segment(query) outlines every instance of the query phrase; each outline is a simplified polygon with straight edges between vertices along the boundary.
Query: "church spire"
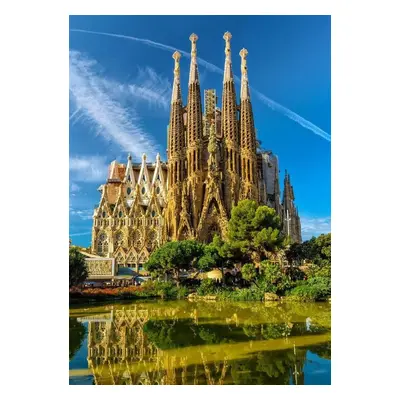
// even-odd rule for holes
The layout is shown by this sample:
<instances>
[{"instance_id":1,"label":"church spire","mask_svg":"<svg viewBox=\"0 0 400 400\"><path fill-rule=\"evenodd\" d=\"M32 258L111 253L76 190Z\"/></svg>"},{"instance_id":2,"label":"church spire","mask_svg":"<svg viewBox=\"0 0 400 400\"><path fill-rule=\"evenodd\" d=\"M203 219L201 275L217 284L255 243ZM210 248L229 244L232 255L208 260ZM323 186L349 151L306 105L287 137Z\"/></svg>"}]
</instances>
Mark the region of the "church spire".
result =
<instances>
[{"instance_id":1,"label":"church spire","mask_svg":"<svg viewBox=\"0 0 400 400\"><path fill-rule=\"evenodd\" d=\"M221 131L224 145L223 160L225 181L224 192L225 204L229 213L232 205L236 205L238 198L240 175L240 156L238 130L237 111L236 96L232 70L231 55L231 42L232 35L227 31L223 36L225 43L225 66L223 82L221 123Z\"/></svg>"},{"instance_id":2,"label":"church spire","mask_svg":"<svg viewBox=\"0 0 400 400\"><path fill-rule=\"evenodd\" d=\"M184 140L182 108L182 103L180 83L180 70L179 61L181 56L179 52L176 51L172 57L175 61L174 68L174 78L172 95L171 102L170 124L169 127L169 138L168 142L169 146L168 153L168 157L173 157L183 146Z\"/></svg>"},{"instance_id":3,"label":"church spire","mask_svg":"<svg viewBox=\"0 0 400 400\"><path fill-rule=\"evenodd\" d=\"M258 182L257 171L256 144L256 140L253 114L249 91L248 82L247 62L246 58L248 53L247 49L242 49L239 53L241 57L241 70L242 74L241 83L241 94L240 117L241 160L242 164L242 196L253 199L258 199L258 190L257 186Z\"/></svg>"},{"instance_id":4,"label":"church spire","mask_svg":"<svg viewBox=\"0 0 400 400\"><path fill-rule=\"evenodd\" d=\"M175 51L172 57L175 61L174 66L174 81L171 102L170 121L168 129L168 162L170 166L168 174L170 175L168 179L170 186L181 180L182 176L180 166L177 166L174 162L181 153L184 146L184 126L182 108L182 101L180 83L180 70L179 61L181 56L179 52Z\"/></svg>"},{"instance_id":5,"label":"church spire","mask_svg":"<svg viewBox=\"0 0 400 400\"><path fill-rule=\"evenodd\" d=\"M241 70L242 74L241 85L241 109L240 113L241 125L241 149L247 149L256 152L256 141L254 123L252 108L249 91L248 82L247 61L246 59L248 52L246 49L242 49L239 53L241 57Z\"/></svg>"},{"instance_id":6,"label":"church spire","mask_svg":"<svg viewBox=\"0 0 400 400\"><path fill-rule=\"evenodd\" d=\"M181 96L180 77L180 68L179 61L181 57L181 54L177 51L175 51L172 57L175 61L174 70L174 77L172 94L171 103L178 102L182 102Z\"/></svg>"},{"instance_id":7,"label":"church spire","mask_svg":"<svg viewBox=\"0 0 400 400\"><path fill-rule=\"evenodd\" d=\"M225 58L224 77L223 82L233 82L232 62L231 61L231 50L230 41L232 37L232 36L230 32L226 32L223 37L225 41Z\"/></svg>"},{"instance_id":8,"label":"church spire","mask_svg":"<svg viewBox=\"0 0 400 400\"><path fill-rule=\"evenodd\" d=\"M246 58L248 54L247 50L243 48L240 52L241 59L241 71L242 75L241 84L241 100L250 99L247 68L247 60Z\"/></svg>"},{"instance_id":9,"label":"church spire","mask_svg":"<svg viewBox=\"0 0 400 400\"><path fill-rule=\"evenodd\" d=\"M201 98L200 83L197 62L197 52L196 43L198 39L197 35L193 33L189 38L191 42L191 61L189 79L188 97L187 106L187 122L186 129L187 145L185 169L185 174L188 178L188 195L190 198L188 201L192 210L192 220L189 221L191 225L190 229L197 227L203 193L203 182L205 173L203 151L203 143L202 139L203 131L203 122Z\"/></svg>"},{"instance_id":10,"label":"church spire","mask_svg":"<svg viewBox=\"0 0 400 400\"><path fill-rule=\"evenodd\" d=\"M195 142L200 141L202 137L202 114L201 101L200 86L197 62L197 52L196 43L198 39L197 35L193 33L189 38L192 44L191 47L191 60L189 80L189 89L187 107L187 121L188 143L188 147L193 146ZM200 161L200 152L197 157L198 162L193 162L195 170L199 169L201 168Z\"/></svg>"},{"instance_id":11,"label":"church spire","mask_svg":"<svg viewBox=\"0 0 400 400\"><path fill-rule=\"evenodd\" d=\"M198 37L196 34L192 33L192 34L189 38L192 44L191 47L191 62L190 67L189 84L195 83L199 83L199 78L197 62L197 50L196 43L198 39Z\"/></svg>"}]
</instances>

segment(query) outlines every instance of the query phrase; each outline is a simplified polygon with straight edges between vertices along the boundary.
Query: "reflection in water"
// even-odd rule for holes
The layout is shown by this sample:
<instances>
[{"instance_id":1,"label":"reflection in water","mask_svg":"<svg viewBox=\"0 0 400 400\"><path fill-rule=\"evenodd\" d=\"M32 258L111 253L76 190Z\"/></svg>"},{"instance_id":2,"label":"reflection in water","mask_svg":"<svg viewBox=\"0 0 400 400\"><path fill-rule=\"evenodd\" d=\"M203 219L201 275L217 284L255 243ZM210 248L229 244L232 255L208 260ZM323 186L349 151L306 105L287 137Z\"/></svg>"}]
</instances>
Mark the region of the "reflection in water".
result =
<instances>
[{"instance_id":1,"label":"reflection in water","mask_svg":"<svg viewBox=\"0 0 400 400\"><path fill-rule=\"evenodd\" d=\"M165 385L192 384L198 385L239 384L297 384L330 383L330 304L283 304L267 305L260 303L193 303L181 302L142 303L70 310L70 360L82 344L87 325L87 364L78 369L70 369L70 383L80 384L82 377L91 375L94 384ZM314 382L313 376L323 375L323 382ZM320 369L321 363L329 364L329 369Z\"/></svg>"}]
</instances>

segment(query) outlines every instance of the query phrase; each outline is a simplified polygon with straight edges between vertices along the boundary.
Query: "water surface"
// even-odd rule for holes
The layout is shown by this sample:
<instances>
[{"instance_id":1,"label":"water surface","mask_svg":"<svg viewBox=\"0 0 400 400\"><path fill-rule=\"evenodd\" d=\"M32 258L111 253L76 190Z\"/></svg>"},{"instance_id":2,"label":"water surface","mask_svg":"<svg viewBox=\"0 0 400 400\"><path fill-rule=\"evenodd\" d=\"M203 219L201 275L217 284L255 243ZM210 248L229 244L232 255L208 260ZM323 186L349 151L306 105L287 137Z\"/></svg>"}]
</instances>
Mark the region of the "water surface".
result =
<instances>
[{"instance_id":1,"label":"water surface","mask_svg":"<svg viewBox=\"0 0 400 400\"><path fill-rule=\"evenodd\" d=\"M181 301L138 302L70 308L70 341L69 352L70 384L109 385L114 384L141 385L199 385L238 384L244 385L319 384L331 384L331 362L330 303L305 303L215 302L192 302Z\"/></svg>"}]
</instances>

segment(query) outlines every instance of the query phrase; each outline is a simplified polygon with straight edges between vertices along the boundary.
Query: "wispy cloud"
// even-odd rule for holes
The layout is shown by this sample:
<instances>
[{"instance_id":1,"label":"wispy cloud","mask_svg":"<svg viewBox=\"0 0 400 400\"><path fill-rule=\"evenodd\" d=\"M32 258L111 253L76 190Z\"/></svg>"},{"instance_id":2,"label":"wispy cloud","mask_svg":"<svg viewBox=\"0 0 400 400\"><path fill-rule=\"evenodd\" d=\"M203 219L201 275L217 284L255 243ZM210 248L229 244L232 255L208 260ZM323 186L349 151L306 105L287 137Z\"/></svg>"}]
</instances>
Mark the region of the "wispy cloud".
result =
<instances>
[{"instance_id":1,"label":"wispy cloud","mask_svg":"<svg viewBox=\"0 0 400 400\"><path fill-rule=\"evenodd\" d=\"M102 182L107 178L108 165L105 157L95 156L75 156L69 158L69 168L72 180L79 182Z\"/></svg>"},{"instance_id":2,"label":"wispy cloud","mask_svg":"<svg viewBox=\"0 0 400 400\"><path fill-rule=\"evenodd\" d=\"M157 82L155 72L151 70L145 70L149 77L140 87L134 86L133 90L124 84L104 78L101 74L101 67L96 61L77 51L70 50L70 91L77 110L78 116L83 116L95 126L96 132L108 142L116 144L125 151L131 152L134 157L140 158L143 152L152 157L156 155L157 147L152 138L145 130L138 115L134 108L123 103L127 100L126 94L121 99L120 93L129 90L133 99L141 99L149 101L153 104L165 104L164 93L154 90ZM166 90L164 85L161 90Z\"/></svg>"},{"instance_id":3,"label":"wispy cloud","mask_svg":"<svg viewBox=\"0 0 400 400\"><path fill-rule=\"evenodd\" d=\"M331 136L326 132L317 126L286 107L276 102L254 88L252 88L252 92L257 98L271 109L280 113L314 133L328 141L331 141ZM177 50L185 57L190 58L191 56L189 52L167 45L147 39L139 38L131 36L110 33L76 29L71 29L71 31L108 36L126 39L142 43L146 45L166 51L173 52ZM201 58L197 57L198 64L204 66L207 70L221 74L225 73L224 70L211 63ZM236 81L240 82L240 77L235 76Z\"/></svg>"},{"instance_id":4,"label":"wispy cloud","mask_svg":"<svg viewBox=\"0 0 400 400\"><path fill-rule=\"evenodd\" d=\"M73 192L79 192L81 188L80 186L72 182L71 185L70 190L71 194Z\"/></svg>"},{"instance_id":5,"label":"wispy cloud","mask_svg":"<svg viewBox=\"0 0 400 400\"><path fill-rule=\"evenodd\" d=\"M70 211L70 216L74 216L78 217L83 220L88 220L92 219L93 215L93 209L87 209L79 210L71 208L70 207L69 213Z\"/></svg>"},{"instance_id":6,"label":"wispy cloud","mask_svg":"<svg viewBox=\"0 0 400 400\"><path fill-rule=\"evenodd\" d=\"M313 236L317 236L321 234L325 234L331 232L331 216L327 217L301 217L302 236L303 240L308 240Z\"/></svg>"},{"instance_id":7,"label":"wispy cloud","mask_svg":"<svg viewBox=\"0 0 400 400\"><path fill-rule=\"evenodd\" d=\"M92 232L88 231L89 232L81 232L69 234L70 237L79 236L84 236L91 235Z\"/></svg>"},{"instance_id":8,"label":"wispy cloud","mask_svg":"<svg viewBox=\"0 0 400 400\"><path fill-rule=\"evenodd\" d=\"M151 67L147 67L139 70L138 77L134 80L138 83L134 83L127 86L130 94L135 98L146 103L151 106L162 108L167 111L169 110L172 88L171 82L158 74Z\"/></svg>"}]
</instances>

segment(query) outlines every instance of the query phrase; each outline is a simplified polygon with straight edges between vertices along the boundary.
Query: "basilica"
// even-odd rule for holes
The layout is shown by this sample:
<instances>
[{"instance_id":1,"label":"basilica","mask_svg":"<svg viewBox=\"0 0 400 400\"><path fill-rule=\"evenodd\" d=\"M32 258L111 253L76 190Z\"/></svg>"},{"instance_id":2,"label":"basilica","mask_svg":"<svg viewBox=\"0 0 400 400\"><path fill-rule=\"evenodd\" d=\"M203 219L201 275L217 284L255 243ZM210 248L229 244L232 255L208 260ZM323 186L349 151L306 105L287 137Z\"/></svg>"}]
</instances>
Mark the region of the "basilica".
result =
<instances>
[{"instance_id":1,"label":"basilica","mask_svg":"<svg viewBox=\"0 0 400 400\"><path fill-rule=\"evenodd\" d=\"M278 157L270 151L259 150L250 94L247 61L248 52L245 48L240 51L241 67L240 99L237 99L232 68L231 41L232 35L228 31L223 36L225 43L225 62L222 95L222 108L217 107L216 89L205 90L203 111L197 57L197 35L191 34L191 59L186 106L182 100L180 74L180 52L173 53L174 65L174 76L168 130L167 163L158 154L155 161L149 163L144 153L140 163L133 163L130 154L125 165L114 161L110 165L106 183L100 186L101 199L94 211L92 235L92 253L104 257L113 257L118 267L129 267L139 273L152 251L166 241L192 238L204 242L210 242L216 233L226 238L228 222L232 208L242 199L251 199L274 208L283 221L283 232L295 242L301 242L301 227L298 211L294 204L294 193L289 174L285 173L282 199L280 191Z\"/></svg>"}]
</instances>

